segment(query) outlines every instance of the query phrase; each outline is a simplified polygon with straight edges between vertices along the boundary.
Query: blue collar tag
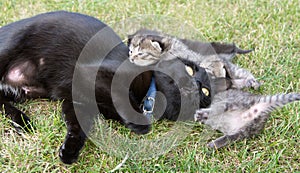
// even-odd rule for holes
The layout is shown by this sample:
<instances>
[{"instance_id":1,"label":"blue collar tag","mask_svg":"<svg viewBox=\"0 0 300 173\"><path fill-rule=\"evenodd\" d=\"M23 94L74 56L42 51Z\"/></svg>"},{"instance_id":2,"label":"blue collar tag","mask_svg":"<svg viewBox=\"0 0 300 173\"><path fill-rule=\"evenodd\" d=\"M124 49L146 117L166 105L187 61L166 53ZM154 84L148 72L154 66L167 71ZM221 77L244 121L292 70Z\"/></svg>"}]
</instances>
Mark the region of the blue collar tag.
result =
<instances>
[{"instance_id":1,"label":"blue collar tag","mask_svg":"<svg viewBox=\"0 0 300 173\"><path fill-rule=\"evenodd\" d=\"M153 75L151 81L150 86L146 95L144 99L143 100L143 105L142 109L143 111L143 115L150 119L151 119L152 115L153 117L153 112L155 103L156 91L157 91L155 83L155 78Z\"/></svg>"}]
</instances>

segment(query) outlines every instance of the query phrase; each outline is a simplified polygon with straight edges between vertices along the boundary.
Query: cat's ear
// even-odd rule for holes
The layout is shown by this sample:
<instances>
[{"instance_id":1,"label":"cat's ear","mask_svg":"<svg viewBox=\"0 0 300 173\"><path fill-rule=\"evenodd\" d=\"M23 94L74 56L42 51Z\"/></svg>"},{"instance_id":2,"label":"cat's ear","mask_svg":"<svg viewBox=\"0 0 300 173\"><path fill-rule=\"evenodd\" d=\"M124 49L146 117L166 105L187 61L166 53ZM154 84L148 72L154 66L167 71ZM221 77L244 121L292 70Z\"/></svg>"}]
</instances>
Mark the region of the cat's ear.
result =
<instances>
[{"instance_id":1,"label":"cat's ear","mask_svg":"<svg viewBox=\"0 0 300 173\"><path fill-rule=\"evenodd\" d=\"M134 33L133 35L128 35L127 44L129 46L130 46L132 38L134 37Z\"/></svg>"},{"instance_id":2,"label":"cat's ear","mask_svg":"<svg viewBox=\"0 0 300 173\"><path fill-rule=\"evenodd\" d=\"M154 35L147 35L148 38L154 42L157 42L158 43L160 48L161 48L162 52L163 51L168 47L165 45L164 39L166 38L164 36Z\"/></svg>"},{"instance_id":3,"label":"cat's ear","mask_svg":"<svg viewBox=\"0 0 300 173\"><path fill-rule=\"evenodd\" d=\"M155 41L150 41L151 45L160 52L162 51L162 49L159 43Z\"/></svg>"}]
</instances>

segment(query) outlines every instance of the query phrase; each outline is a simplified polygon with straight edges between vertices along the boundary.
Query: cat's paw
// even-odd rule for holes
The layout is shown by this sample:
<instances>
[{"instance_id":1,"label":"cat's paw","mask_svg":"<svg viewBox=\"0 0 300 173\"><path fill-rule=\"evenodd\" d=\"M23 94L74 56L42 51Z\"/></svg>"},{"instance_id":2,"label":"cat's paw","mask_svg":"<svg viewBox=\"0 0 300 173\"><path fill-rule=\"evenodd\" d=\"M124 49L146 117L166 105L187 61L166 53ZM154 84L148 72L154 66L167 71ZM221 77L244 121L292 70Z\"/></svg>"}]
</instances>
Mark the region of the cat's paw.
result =
<instances>
[{"instance_id":1,"label":"cat's paw","mask_svg":"<svg viewBox=\"0 0 300 173\"><path fill-rule=\"evenodd\" d=\"M19 132L21 133L24 129L27 132L33 132L35 128L34 127L28 116L22 112L18 110L18 114L20 115L15 117L11 120L13 120L11 124L12 124L12 126L16 129L19 134Z\"/></svg>"},{"instance_id":2,"label":"cat's paw","mask_svg":"<svg viewBox=\"0 0 300 173\"><path fill-rule=\"evenodd\" d=\"M67 134L64 142L60 148L59 151L59 156L61 161L66 164L71 164L77 161L80 151L84 144L85 138L82 134L78 135L75 135L69 132Z\"/></svg>"},{"instance_id":3,"label":"cat's paw","mask_svg":"<svg viewBox=\"0 0 300 173\"><path fill-rule=\"evenodd\" d=\"M209 148L213 149L217 149L216 144L215 145L214 141L212 141L208 143L207 146Z\"/></svg>"},{"instance_id":4,"label":"cat's paw","mask_svg":"<svg viewBox=\"0 0 300 173\"><path fill-rule=\"evenodd\" d=\"M60 147L59 152L59 156L61 161L66 164L71 164L77 161L79 154L79 152L74 150L71 148L66 147L65 143Z\"/></svg>"},{"instance_id":5,"label":"cat's paw","mask_svg":"<svg viewBox=\"0 0 300 173\"><path fill-rule=\"evenodd\" d=\"M253 77L251 77L249 78L235 79L231 80L232 84L232 88L240 89L247 88L254 88L255 90L259 89L259 88L261 85L262 84Z\"/></svg>"},{"instance_id":6,"label":"cat's paw","mask_svg":"<svg viewBox=\"0 0 300 173\"><path fill-rule=\"evenodd\" d=\"M207 147L212 149L216 150L220 148L225 146L226 144L227 146L227 141L223 141L219 139L221 138L214 140L213 140L207 144Z\"/></svg>"},{"instance_id":7,"label":"cat's paw","mask_svg":"<svg viewBox=\"0 0 300 173\"><path fill-rule=\"evenodd\" d=\"M197 122L205 123L205 122L208 118L210 111L206 109L199 109L199 111L198 109L194 115L194 120Z\"/></svg>"},{"instance_id":8,"label":"cat's paw","mask_svg":"<svg viewBox=\"0 0 300 173\"><path fill-rule=\"evenodd\" d=\"M245 84L246 82L246 87L250 88L250 87L256 90L258 90L261 85L261 83L254 78L248 78L250 79L246 79Z\"/></svg>"},{"instance_id":9,"label":"cat's paw","mask_svg":"<svg viewBox=\"0 0 300 173\"><path fill-rule=\"evenodd\" d=\"M207 144L208 147L214 149L218 149L222 147L227 146L229 143L230 145L230 142L238 140L239 136L239 134L235 134L233 135L225 135L218 138L214 140L213 140Z\"/></svg>"},{"instance_id":10,"label":"cat's paw","mask_svg":"<svg viewBox=\"0 0 300 173\"><path fill-rule=\"evenodd\" d=\"M148 133L151 129L151 125L139 125L132 123L127 123L126 126L127 128L131 129L134 133L139 134L144 134Z\"/></svg>"}]
</instances>

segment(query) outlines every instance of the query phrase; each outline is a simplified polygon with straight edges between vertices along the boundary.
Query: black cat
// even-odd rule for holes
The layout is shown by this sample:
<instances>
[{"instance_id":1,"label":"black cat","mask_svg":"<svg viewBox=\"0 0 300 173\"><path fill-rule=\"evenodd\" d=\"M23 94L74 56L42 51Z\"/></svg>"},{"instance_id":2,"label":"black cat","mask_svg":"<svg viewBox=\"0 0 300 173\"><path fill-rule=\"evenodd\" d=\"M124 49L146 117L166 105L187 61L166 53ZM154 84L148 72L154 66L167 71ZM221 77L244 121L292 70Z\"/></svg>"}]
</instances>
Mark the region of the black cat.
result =
<instances>
[{"instance_id":1,"label":"black cat","mask_svg":"<svg viewBox=\"0 0 300 173\"><path fill-rule=\"evenodd\" d=\"M111 48L107 42L110 38L118 38L112 31L104 37L108 39L99 38L96 45L100 48L107 46L111 49L100 66L96 66L93 62L90 63L91 67L86 67L80 70L80 64L76 66L77 59L86 44L98 31L108 27L100 21L94 18L80 14L65 12L53 12L40 15L13 23L3 27L0 30L0 74L1 78L0 89L0 103L3 107L7 116L13 120L14 124L17 128L21 126L28 130L30 129L29 118L23 113L12 105L12 102L19 102L25 99L43 97L53 99L59 99L63 100L62 109L68 130L65 140L60 149L60 157L63 162L69 164L75 162L83 145L86 138L84 130L88 131L92 123L93 116L97 114L93 109L90 109L93 104L89 96L89 88L94 85L95 89L96 104L100 111L106 118L110 118L118 120L137 133L143 134L148 132L150 128L150 122L141 114L137 117L126 115L128 111L126 107L122 106L116 110L111 96L111 82L116 70L128 57L128 47L121 43ZM176 84L171 78L160 72L156 72L148 71L137 76L130 86L130 102L133 108L139 112L141 112L140 105L150 85L151 75L155 76L157 88L166 96L167 100L166 110L162 118L177 120L180 109L180 92ZM98 72L94 82L86 77L81 86L72 86L72 84L75 66L84 74L96 68ZM178 80L186 78L190 80L191 76L184 72L184 64L173 62L172 65L160 64L171 69L181 69L178 75ZM197 67L193 70L198 71L199 75L198 84L205 85L209 88L209 81L203 69ZM200 98L204 104L200 107L205 107L209 105L210 101L209 97ZM194 95L199 94L199 89L194 87L189 94ZM124 79L131 75L131 71L123 71ZM97 51L101 54L103 50L99 49L91 55L97 57ZM188 119L193 119L193 112L190 111ZM188 104L193 105L192 100L186 100ZM73 97L82 98L80 101L72 99ZM129 105L125 101L124 105ZM72 96L72 88L74 92ZM121 95L124 93L116 93ZM76 112L75 107L78 108Z\"/></svg>"},{"instance_id":2,"label":"black cat","mask_svg":"<svg viewBox=\"0 0 300 173\"><path fill-rule=\"evenodd\" d=\"M159 64L157 68L161 68L174 74L175 78L161 72L151 70L138 74L130 70L138 67L130 68L133 64L128 63L129 69L121 72L123 81L119 81L119 87L115 92L111 93L111 86L114 75L122 63L128 59L128 48L114 32L102 22L92 17L76 13L60 11L42 14L7 25L0 28L0 104L3 108L6 116L11 118L15 127L30 130L31 126L29 118L22 112L16 108L12 104L26 99L45 98L56 100L63 100L62 109L67 126L67 134L64 142L60 148L59 155L63 162L69 164L75 162L86 139L86 133L91 128L94 116L100 112L94 110L94 105L107 118L118 120L136 133L143 134L150 130L151 124L147 118L143 116L140 105L148 90L152 76L155 76L157 89L164 94L167 102L158 104L165 104L166 108L161 118L176 120L193 119L194 111L198 108L209 107L211 95L203 95L198 88L204 87L210 90L210 83L205 70L191 62L176 60ZM137 75L131 83L130 87L123 89L122 85L125 80L133 75ZM185 112L184 117L179 117L181 101L190 107ZM94 47L93 51L86 50L86 55L81 54L91 37L94 41L90 47ZM191 67L194 72L192 77L185 70L186 65ZM106 34L98 36L94 36L100 30ZM97 62L99 54L102 55L102 63ZM130 114L131 107L135 110L136 114ZM97 70L94 77L89 72ZM115 41L121 43L114 45L109 45ZM116 99L112 99L112 94L117 95ZM122 103L115 107L114 102ZM107 48L111 50L103 55ZM129 103L122 98L129 98ZM87 58L79 60L79 56ZM210 42L202 45L209 46ZM128 90L128 95L123 93ZM95 98L96 102L91 98Z\"/></svg>"}]
</instances>

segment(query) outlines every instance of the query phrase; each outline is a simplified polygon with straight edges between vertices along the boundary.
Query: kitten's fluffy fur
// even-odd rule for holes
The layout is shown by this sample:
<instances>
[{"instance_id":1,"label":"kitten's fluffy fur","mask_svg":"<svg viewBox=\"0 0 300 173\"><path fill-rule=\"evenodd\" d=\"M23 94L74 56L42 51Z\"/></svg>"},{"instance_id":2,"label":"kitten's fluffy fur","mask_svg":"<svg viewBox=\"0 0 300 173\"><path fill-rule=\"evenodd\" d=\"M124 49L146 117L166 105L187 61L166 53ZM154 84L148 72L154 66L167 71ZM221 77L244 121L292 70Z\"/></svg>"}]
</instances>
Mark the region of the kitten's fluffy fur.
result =
<instances>
[{"instance_id":1,"label":"kitten's fluffy fur","mask_svg":"<svg viewBox=\"0 0 300 173\"><path fill-rule=\"evenodd\" d=\"M212 141L207 145L212 148L219 148L227 145L230 141L234 141L253 136L259 133L264 127L265 123L269 117L270 113L277 108L284 106L285 104L300 100L300 94L297 93L281 94L270 96L262 96L250 94L250 93L238 90L230 90L222 92L215 95L212 103L210 107L197 110L195 116L195 120L208 125L214 129L216 129L224 133L224 136L220 137Z\"/></svg>"},{"instance_id":2,"label":"kitten's fluffy fur","mask_svg":"<svg viewBox=\"0 0 300 173\"><path fill-rule=\"evenodd\" d=\"M129 42L130 52L130 61L136 65L143 66L154 64L160 61L166 61L177 58L187 59L195 62L206 70L210 74L212 86L214 86L215 94L210 107L197 110L195 116L195 120L208 125L215 129L220 130L225 135L211 142L207 145L212 148L219 148L227 145L230 141L234 141L249 137L259 133L263 128L271 112L275 109L281 107L286 104L295 101L300 100L300 94L286 94L270 96L261 96L238 90L245 87L252 87L256 89L261 85L250 72L237 66L231 62L236 53L247 53L250 51L244 51L237 48L232 54L216 54L203 52L198 49L200 42L185 42L185 40L180 40L173 37L164 35L160 33L147 31L148 32L138 32L132 36ZM229 78L231 83L228 85L213 79L220 79L222 78Z\"/></svg>"},{"instance_id":3,"label":"kitten's fluffy fur","mask_svg":"<svg viewBox=\"0 0 300 173\"><path fill-rule=\"evenodd\" d=\"M172 59L179 58L185 59L196 62L197 64L206 69L206 70L210 75L212 79L219 78L230 78L231 82L231 88L241 89L247 87L259 88L260 84L254 77L250 72L235 65L231 61L235 54L232 54L232 56L224 56L217 54L202 55L200 52L195 52L180 40L176 38L166 35L160 33L142 34L138 32L134 34L130 40L129 49L129 60L133 63L140 66L146 66L154 64L160 61L167 61ZM238 49L242 53L247 53L250 51L245 51Z\"/></svg>"}]
</instances>

